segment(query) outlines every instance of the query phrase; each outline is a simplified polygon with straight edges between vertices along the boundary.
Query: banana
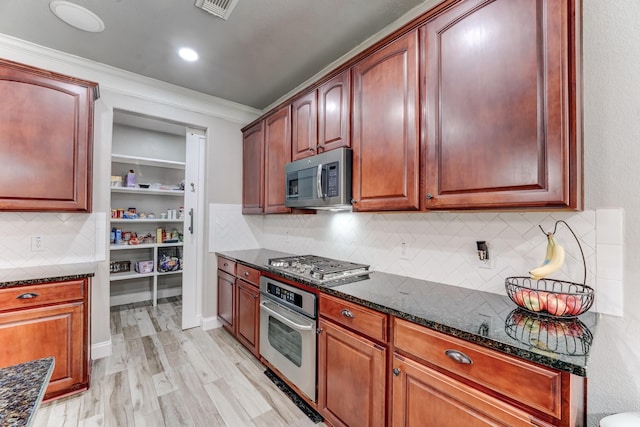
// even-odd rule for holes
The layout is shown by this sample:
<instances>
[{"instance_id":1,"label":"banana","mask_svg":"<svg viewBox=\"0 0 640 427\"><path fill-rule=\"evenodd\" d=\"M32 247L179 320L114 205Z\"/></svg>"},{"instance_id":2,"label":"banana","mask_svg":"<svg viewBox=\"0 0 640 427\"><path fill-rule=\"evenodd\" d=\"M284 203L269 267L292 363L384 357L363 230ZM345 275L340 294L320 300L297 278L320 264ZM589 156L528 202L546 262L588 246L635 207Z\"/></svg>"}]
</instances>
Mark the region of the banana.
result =
<instances>
[{"instance_id":1,"label":"banana","mask_svg":"<svg viewBox=\"0 0 640 427\"><path fill-rule=\"evenodd\" d=\"M531 270L529 273L534 280L538 280L547 276L560 269L564 263L565 255L565 251L563 247L557 243L553 237L553 234L549 233L548 238L547 253L545 257L545 260L541 266Z\"/></svg>"},{"instance_id":2,"label":"banana","mask_svg":"<svg viewBox=\"0 0 640 427\"><path fill-rule=\"evenodd\" d=\"M546 265L550 262L553 255L556 244L553 233L549 233L547 236L548 241L547 244L545 259L541 265L542 266Z\"/></svg>"}]
</instances>

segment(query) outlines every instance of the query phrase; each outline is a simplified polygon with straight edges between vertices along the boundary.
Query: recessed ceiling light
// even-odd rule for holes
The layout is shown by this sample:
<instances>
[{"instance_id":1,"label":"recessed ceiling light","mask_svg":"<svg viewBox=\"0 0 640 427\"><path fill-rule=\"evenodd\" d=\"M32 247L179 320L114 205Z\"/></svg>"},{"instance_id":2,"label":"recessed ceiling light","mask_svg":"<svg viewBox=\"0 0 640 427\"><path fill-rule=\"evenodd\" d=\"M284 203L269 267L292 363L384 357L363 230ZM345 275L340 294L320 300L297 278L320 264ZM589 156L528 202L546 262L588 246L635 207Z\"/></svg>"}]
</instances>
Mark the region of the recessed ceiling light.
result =
<instances>
[{"instance_id":1,"label":"recessed ceiling light","mask_svg":"<svg viewBox=\"0 0 640 427\"><path fill-rule=\"evenodd\" d=\"M67 1L61 0L55 0L50 3L50 9L57 17L66 23L78 29L89 32L102 32L105 28L105 24L97 15L83 7Z\"/></svg>"},{"instance_id":2,"label":"recessed ceiling light","mask_svg":"<svg viewBox=\"0 0 640 427\"><path fill-rule=\"evenodd\" d=\"M181 58L186 61L193 62L198 60L199 56L197 52L190 48L184 47L179 49L178 53Z\"/></svg>"}]
</instances>

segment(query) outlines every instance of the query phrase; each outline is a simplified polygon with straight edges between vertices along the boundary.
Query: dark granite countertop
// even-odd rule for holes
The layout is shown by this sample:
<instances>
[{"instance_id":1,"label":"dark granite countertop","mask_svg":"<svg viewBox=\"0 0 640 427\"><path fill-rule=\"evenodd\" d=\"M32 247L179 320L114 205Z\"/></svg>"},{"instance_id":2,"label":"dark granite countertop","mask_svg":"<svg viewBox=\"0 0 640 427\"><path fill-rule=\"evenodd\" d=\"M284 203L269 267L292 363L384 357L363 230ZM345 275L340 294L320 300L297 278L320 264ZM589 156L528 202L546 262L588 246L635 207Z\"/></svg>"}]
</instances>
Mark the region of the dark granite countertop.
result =
<instances>
[{"instance_id":1,"label":"dark granite countertop","mask_svg":"<svg viewBox=\"0 0 640 427\"><path fill-rule=\"evenodd\" d=\"M333 283L318 285L293 276L288 276L270 268L267 264L269 258L293 255L264 249L218 252L218 254L235 260L239 262L301 283L324 292L468 341L489 348L547 366L581 376L586 376L589 352L596 330L598 314L588 312L573 320L556 320L543 316L537 316L518 308L507 296L491 293L374 271L365 279L347 284Z\"/></svg>"},{"instance_id":2,"label":"dark granite countertop","mask_svg":"<svg viewBox=\"0 0 640 427\"><path fill-rule=\"evenodd\" d=\"M62 276L52 277L46 277L34 279L16 280L10 281L0 282L0 289L13 287L20 286L40 284L45 283L65 281L72 280L81 279L91 277L95 275L94 273L86 273L82 274L75 274Z\"/></svg>"},{"instance_id":3,"label":"dark granite countertop","mask_svg":"<svg viewBox=\"0 0 640 427\"><path fill-rule=\"evenodd\" d=\"M48 357L0 369L0 427L11 427L28 426L32 424L36 412L41 402L53 371L54 365L54 357Z\"/></svg>"}]
</instances>

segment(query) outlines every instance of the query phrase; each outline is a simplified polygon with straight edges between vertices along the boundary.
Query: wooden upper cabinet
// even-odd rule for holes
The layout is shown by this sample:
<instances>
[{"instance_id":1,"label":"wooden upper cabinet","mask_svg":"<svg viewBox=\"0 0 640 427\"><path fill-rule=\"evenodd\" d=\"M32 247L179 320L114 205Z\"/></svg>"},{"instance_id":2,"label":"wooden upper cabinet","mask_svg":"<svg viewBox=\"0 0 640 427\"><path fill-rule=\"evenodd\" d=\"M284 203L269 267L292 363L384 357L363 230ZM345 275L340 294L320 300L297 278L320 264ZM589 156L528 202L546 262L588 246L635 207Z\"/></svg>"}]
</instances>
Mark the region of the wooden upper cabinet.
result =
<instances>
[{"instance_id":1,"label":"wooden upper cabinet","mask_svg":"<svg viewBox=\"0 0 640 427\"><path fill-rule=\"evenodd\" d=\"M264 198L264 134L263 121L260 121L243 132L243 181L242 186L243 190L242 199L243 201L242 214L263 214Z\"/></svg>"},{"instance_id":2,"label":"wooden upper cabinet","mask_svg":"<svg viewBox=\"0 0 640 427\"><path fill-rule=\"evenodd\" d=\"M350 70L347 70L337 75L327 82L321 85L318 89L318 150L323 151L327 151L343 147L351 147L350 132L350 122L351 78Z\"/></svg>"},{"instance_id":3,"label":"wooden upper cabinet","mask_svg":"<svg viewBox=\"0 0 640 427\"><path fill-rule=\"evenodd\" d=\"M418 33L415 29L365 58L353 66L353 206L355 211L414 210L419 209L419 147L418 138L419 126L417 115L419 110L418 69Z\"/></svg>"},{"instance_id":4,"label":"wooden upper cabinet","mask_svg":"<svg viewBox=\"0 0 640 427\"><path fill-rule=\"evenodd\" d=\"M289 208L285 207L285 165L291 161L291 120L290 105L281 108L265 119L265 213L287 213L292 210Z\"/></svg>"},{"instance_id":5,"label":"wooden upper cabinet","mask_svg":"<svg viewBox=\"0 0 640 427\"><path fill-rule=\"evenodd\" d=\"M19 211L66 211L91 212L93 113L93 105L97 90L97 84L0 59L0 157L4 161L0 173L0 210Z\"/></svg>"},{"instance_id":6,"label":"wooden upper cabinet","mask_svg":"<svg viewBox=\"0 0 640 427\"><path fill-rule=\"evenodd\" d=\"M317 91L312 91L297 99L292 104L292 148L293 160L301 159L316 154L318 138L317 117Z\"/></svg>"},{"instance_id":7,"label":"wooden upper cabinet","mask_svg":"<svg viewBox=\"0 0 640 427\"><path fill-rule=\"evenodd\" d=\"M541 207L582 208L581 127L577 99L579 92L579 33L576 29L576 4L574 0L471 0L460 3L426 24L421 30L421 39L424 50L424 127L426 134L426 209Z\"/></svg>"},{"instance_id":8,"label":"wooden upper cabinet","mask_svg":"<svg viewBox=\"0 0 640 427\"><path fill-rule=\"evenodd\" d=\"M350 70L345 70L314 90L296 99L292 104L292 145L293 161L323 152L343 147L350 147Z\"/></svg>"}]
</instances>

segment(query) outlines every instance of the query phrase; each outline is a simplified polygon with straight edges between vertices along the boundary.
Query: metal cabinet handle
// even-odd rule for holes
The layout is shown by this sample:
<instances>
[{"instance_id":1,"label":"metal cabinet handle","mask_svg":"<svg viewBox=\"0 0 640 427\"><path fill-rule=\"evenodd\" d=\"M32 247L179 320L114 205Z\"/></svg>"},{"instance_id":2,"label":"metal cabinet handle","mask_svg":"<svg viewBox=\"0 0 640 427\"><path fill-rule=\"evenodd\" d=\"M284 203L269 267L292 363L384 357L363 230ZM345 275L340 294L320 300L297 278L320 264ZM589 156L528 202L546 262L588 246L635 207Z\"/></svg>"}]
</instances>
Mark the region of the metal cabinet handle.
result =
<instances>
[{"instance_id":1,"label":"metal cabinet handle","mask_svg":"<svg viewBox=\"0 0 640 427\"><path fill-rule=\"evenodd\" d=\"M400 375L401 371L399 368L393 368L392 372L395 377L396 375L396 377Z\"/></svg>"},{"instance_id":2,"label":"metal cabinet handle","mask_svg":"<svg viewBox=\"0 0 640 427\"><path fill-rule=\"evenodd\" d=\"M194 218L194 211L192 207L189 212L190 218L190 225L188 228L188 229L192 235L193 234L194 228L193 224Z\"/></svg>"},{"instance_id":3,"label":"metal cabinet handle","mask_svg":"<svg viewBox=\"0 0 640 427\"><path fill-rule=\"evenodd\" d=\"M251 274L249 272L245 271L244 274L245 277L247 277Z\"/></svg>"},{"instance_id":4,"label":"metal cabinet handle","mask_svg":"<svg viewBox=\"0 0 640 427\"><path fill-rule=\"evenodd\" d=\"M468 356L461 352L456 350L446 350L445 353L448 357L457 362L461 364L466 364L470 365L474 363L473 362Z\"/></svg>"},{"instance_id":5,"label":"metal cabinet handle","mask_svg":"<svg viewBox=\"0 0 640 427\"><path fill-rule=\"evenodd\" d=\"M350 310L346 309L342 309L341 312L342 316L353 319L355 316Z\"/></svg>"},{"instance_id":6,"label":"metal cabinet handle","mask_svg":"<svg viewBox=\"0 0 640 427\"><path fill-rule=\"evenodd\" d=\"M320 198L324 198L324 195L322 183L322 174L323 164L319 164L317 168L317 179L316 183L317 197Z\"/></svg>"},{"instance_id":7,"label":"metal cabinet handle","mask_svg":"<svg viewBox=\"0 0 640 427\"><path fill-rule=\"evenodd\" d=\"M430 200L434 198L433 194L429 193L426 194L426 199Z\"/></svg>"},{"instance_id":8,"label":"metal cabinet handle","mask_svg":"<svg viewBox=\"0 0 640 427\"><path fill-rule=\"evenodd\" d=\"M35 293L25 293L16 297L16 299L30 299L35 298L39 296L39 294Z\"/></svg>"}]
</instances>

